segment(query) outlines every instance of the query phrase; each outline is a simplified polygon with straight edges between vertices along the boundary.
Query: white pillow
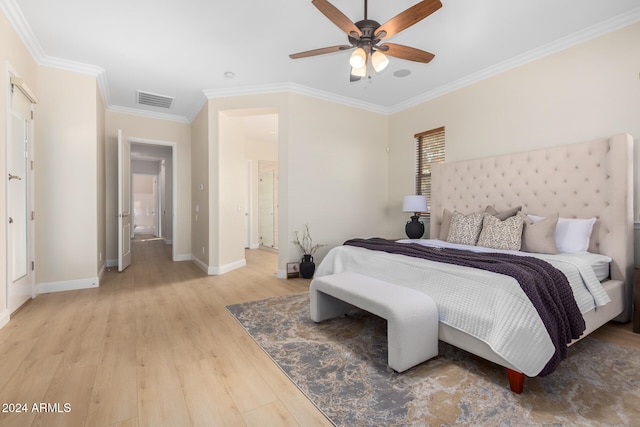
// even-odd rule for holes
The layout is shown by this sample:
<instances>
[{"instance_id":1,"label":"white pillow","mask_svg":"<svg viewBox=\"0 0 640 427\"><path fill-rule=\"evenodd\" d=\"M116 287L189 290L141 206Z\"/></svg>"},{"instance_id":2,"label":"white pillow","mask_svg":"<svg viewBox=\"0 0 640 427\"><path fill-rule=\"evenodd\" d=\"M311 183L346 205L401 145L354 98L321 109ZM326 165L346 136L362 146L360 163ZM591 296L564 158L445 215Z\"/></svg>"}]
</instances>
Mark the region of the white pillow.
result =
<instances>
[{"instance_id":1,"label":"white pillow","mask_svg":"<svg viewBox=\"0 0 640 427\"><path fill-rule=\"evenodd\" d=\"M587 219L577 219L559 218L556 226L555 237L557 247L560 253L566 253L587 252L589 247L590 238L596 219L595 217ZM532 215L527 216L535 223L545 218L543 217Z\"/></svg>"}]
</instances>

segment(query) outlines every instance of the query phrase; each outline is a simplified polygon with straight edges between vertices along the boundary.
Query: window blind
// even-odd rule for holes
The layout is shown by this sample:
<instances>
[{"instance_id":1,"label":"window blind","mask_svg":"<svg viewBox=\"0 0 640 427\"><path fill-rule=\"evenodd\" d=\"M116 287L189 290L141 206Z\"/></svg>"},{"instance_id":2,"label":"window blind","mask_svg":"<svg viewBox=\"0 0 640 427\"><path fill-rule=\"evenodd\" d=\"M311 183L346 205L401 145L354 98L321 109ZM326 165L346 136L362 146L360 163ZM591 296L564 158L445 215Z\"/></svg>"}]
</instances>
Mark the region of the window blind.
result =
<instances>
[{"instance_id":1,"label":"window blind","mask_svg":"<svg viewBox=\"0 0 640 427\"><path fill-rule=\"evenodd\" d=\"M432 163L444 163L445 151L445 127L442 127L416 134L416 194L426 196L429 207L431 205L431 181Z\"/></svg>"}]
</instances>

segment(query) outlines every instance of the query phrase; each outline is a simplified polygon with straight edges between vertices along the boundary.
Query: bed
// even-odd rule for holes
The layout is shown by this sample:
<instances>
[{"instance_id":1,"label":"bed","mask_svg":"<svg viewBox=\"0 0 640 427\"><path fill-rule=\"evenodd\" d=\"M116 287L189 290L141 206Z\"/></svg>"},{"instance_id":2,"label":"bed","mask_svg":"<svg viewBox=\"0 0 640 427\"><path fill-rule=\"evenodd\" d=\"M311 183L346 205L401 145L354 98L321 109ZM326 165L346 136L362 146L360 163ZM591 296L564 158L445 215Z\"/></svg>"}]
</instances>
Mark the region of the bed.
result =
<instances>
[{"instance_id":1,"label":"bed","mask_svg":"<svg viewBox=\"0 0 640 427\"><path fill-rule=\"evenodd\" d=\"M630 135L622 134L605 139L483 159L439 164L432 170L432 195L430 237L440 236L444 212L480 212L492 205L498 212L519 205L523 212L545 217L557 214L562 218L596 218L588 243L588 253L605 255L610 258L609 271L600 282L610 301L603 305L582 312L586 327L580 339L611 320L626 322L631 320L632 306L633 242L633 140ZM341 246L331 250L318 267L316 277L350 270L399 285L412 287L419 282L434 281L438 275L424 270L423 261L386 253L375 253L366 249ZM482 335L440 320L439 325L439 339L507 368L511 390L522 393L525 376L535 376L537 368L524 368L520 360L512 355L528 353L529 338L520 339L516 336L508 341L511 348L502 348L498 351L496 345ZM494 329L502 329L502 324L495 324ZM513 310L507 303L503 310ZM465 311L455 315L465 318ZM447 273L449 278L455 277L455 273Z\"/></svg>"}]
</instances>

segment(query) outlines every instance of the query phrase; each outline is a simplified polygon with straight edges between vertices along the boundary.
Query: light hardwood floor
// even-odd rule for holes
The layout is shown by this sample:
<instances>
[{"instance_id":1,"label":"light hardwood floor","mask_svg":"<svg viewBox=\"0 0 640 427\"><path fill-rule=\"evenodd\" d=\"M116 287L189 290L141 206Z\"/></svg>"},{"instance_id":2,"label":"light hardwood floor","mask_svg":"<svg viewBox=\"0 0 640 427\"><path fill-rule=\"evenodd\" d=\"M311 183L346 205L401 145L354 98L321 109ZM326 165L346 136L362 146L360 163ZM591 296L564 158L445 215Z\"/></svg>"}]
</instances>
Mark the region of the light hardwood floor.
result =
<instances>
[{"instance_id":1,"label":"light hardwood floor","mask_svg":"<svg viewBox=\"0 0 640 427\"><path fill-rule=\"evenodd\" d=\"M309 281L302 279L276 279L276 254L260 250L247 251L247 266L221 276L207 276L191 262L172 263L169 246L160 241L134 242L134 263L122 273L106 272L100 288L41 295L24 306L0 332L0 404L27 404L27 413L0 413L1 426L223 426L330 426L329 422L286 377L226 311L225 305L307 291ZM593 333L597 337L640 349L640 335L631 333L631 325L610 324ZM50 413L33 411L33 405L41 403L70 405L70 412Z\"/></svg>"},{"instance_id":2,"label":"light hardwood floor","mask_svg":"<svg viewBox=\"0 0 640 427\"><path fill-rule=\"evenodd\" d=\"M0 413L0 426L188 426L192 425L207 426L326 426L331 425L252 340L224 308L230 304L307 291L309 279L276 279L277 254L260 250L247 251L248 266L220 276L207 276L191 262L171 262L170 247L159 241L133 243L133 264L122 273L106 272L100 288L40 295L20 309L0 332L0 403L27 404L27 413ZM70 413L33 413L33 403L60 403L63 412L65 403L70 404Z\"/></svg>"}]
</instances>

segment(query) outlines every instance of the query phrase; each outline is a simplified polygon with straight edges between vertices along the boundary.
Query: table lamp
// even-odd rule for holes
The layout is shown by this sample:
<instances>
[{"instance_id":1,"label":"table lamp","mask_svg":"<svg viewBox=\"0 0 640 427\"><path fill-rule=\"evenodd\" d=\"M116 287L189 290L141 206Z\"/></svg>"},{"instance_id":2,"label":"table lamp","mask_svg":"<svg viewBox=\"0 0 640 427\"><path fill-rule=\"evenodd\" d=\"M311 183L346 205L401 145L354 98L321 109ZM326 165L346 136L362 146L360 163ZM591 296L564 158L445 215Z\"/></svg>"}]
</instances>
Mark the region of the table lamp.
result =
<instances>
[{"instance_id":1,"label":"table lamp","mask_svg":"<svg viewBox=\"0 0 640 427\"><path fill-rule=\"evenodd\" d=\"M428 210L426 197L421 195L411 195L409 196L405 196L403 200L403 212L412 212L415 214L411 217L411 221L408 221L405 228L405 232L410 239L418 239L422 237L425 231L423 223L419 221L419 214Z\"/></svg>"}]
</instances>

